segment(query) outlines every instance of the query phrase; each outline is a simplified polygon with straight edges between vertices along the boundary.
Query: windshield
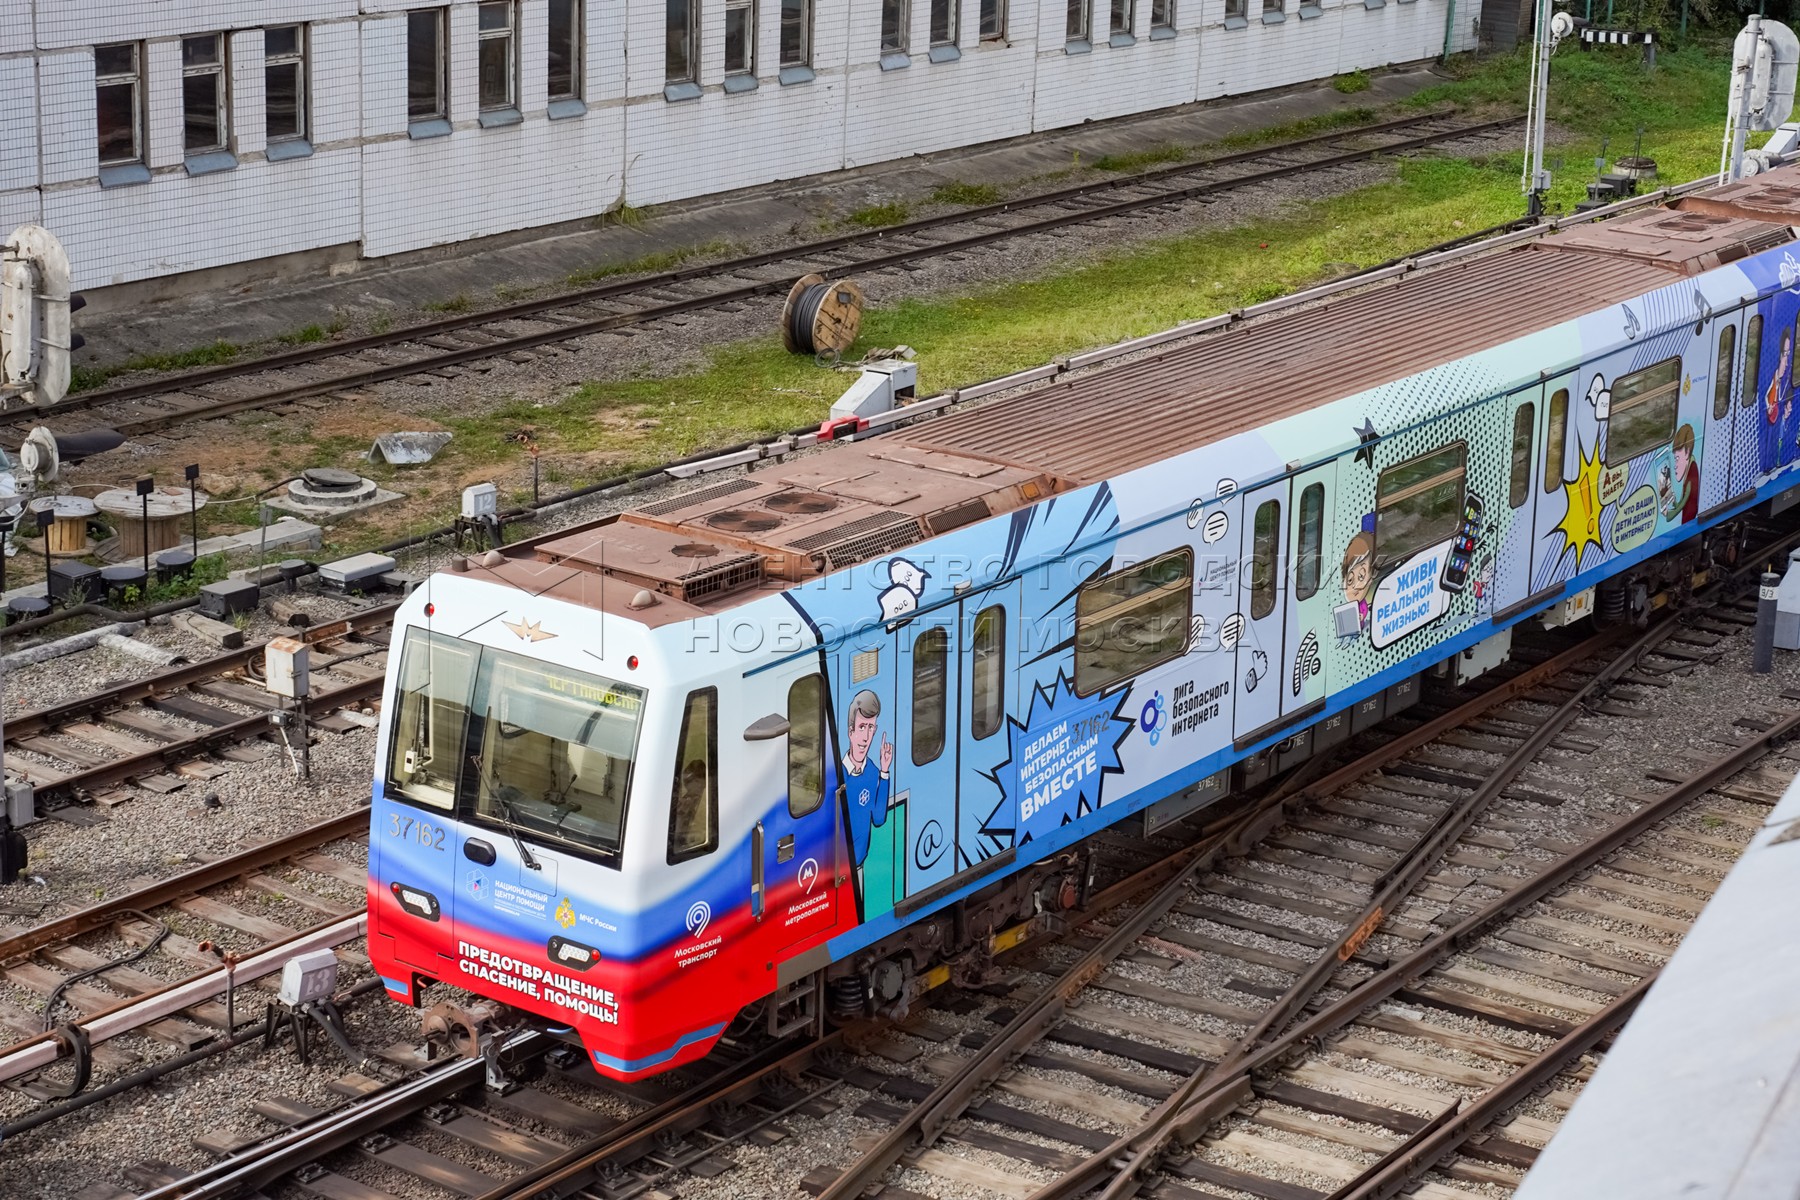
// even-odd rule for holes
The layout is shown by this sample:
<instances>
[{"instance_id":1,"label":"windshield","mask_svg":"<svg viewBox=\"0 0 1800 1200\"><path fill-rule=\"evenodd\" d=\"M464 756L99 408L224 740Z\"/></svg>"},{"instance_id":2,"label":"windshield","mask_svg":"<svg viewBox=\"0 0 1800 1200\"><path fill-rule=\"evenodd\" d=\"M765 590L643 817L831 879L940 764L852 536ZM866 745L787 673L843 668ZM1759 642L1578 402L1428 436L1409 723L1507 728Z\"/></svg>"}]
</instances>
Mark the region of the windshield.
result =
<instances>
[{"instance_id":1,"label":"windshield","mask_svg":"<svg viewBox=\"0 0 1800 1200\"><path fill-rule=\"evenodd\" d=\"M411 799L445 809L460 800L466 813L534 839L610 856L619 854L644 692L639 688L416 629L409 633L401 668L402 690L390 764L390 788Z\"/></svg>"}]
</instances>

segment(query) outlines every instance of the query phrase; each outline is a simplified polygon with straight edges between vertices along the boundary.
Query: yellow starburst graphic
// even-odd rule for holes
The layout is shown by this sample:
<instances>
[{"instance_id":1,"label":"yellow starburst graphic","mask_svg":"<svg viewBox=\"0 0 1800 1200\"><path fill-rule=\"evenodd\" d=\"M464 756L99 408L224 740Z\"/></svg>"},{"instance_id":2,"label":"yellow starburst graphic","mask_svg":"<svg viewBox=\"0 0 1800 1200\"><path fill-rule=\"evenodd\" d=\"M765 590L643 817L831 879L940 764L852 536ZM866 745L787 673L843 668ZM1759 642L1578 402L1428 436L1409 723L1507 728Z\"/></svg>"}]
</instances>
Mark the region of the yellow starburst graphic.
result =
<instances>
[{"instance_id":1,"label":"yellow starburst graphic","mask_svg":"<svg viewBox=\"0 0 1800 1200\"><path fill-rule=\"evenodd\" d=\"M1590 545L1602 546L1599 529L1600 505L1598 487L1601 463L1597 447L1592 458L1578 447L1579 469L1574 479L1563 484L1567 511L1554 530L1565 537L1564 554L1572 548L1576 557L1575 571L1581 570L1586 548Z\"/></svg>"}]
</instances>

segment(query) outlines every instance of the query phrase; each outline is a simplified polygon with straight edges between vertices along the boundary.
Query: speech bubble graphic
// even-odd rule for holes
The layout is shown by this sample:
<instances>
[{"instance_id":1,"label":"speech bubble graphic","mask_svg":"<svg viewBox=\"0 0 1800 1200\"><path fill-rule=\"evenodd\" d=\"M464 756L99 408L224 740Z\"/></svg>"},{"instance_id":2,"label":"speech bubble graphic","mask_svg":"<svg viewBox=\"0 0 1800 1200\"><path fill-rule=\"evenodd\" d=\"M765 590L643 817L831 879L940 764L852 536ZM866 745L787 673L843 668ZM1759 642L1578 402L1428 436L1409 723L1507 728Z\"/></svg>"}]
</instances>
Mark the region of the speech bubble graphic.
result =
<instances>
[{"instance_id":1,"label":"speech bubble graphic","mask_svg":"<svg viewBox=\"0 0 1800 1200\"><path fill-rule=\"evenodd\" d=\"M1242 636L1245 620L1242 614L1234 612L1225 618L1220 627L1220 646L1227 651L1234 649Z\"/></svg>"},{"instance_id":2,"label":"speech bubble graphic","mask_svg":"<svg viewBox=\"0 0 1800 1200\"><path fill-rule=\"evenodd\" d=\"M1624 553L1644 544L1655 531L1658 513L1658 503L1655 489L1649 484L1643 484L1620 502L1613 521L1611 532L1614 552Z\"/></svg>"},{"instance_id":3,"label":"speech bubble graphic","mask_svg":"<svg viewBox=\"0 0 1800 1200\"><path fill-rule=\"evenodd\" d=\"M1189 652L1201 649L1207 630L1207 624L1205 615L1196 613L1192 619L1190 629Z\"/></svg>"},{"instance_id":4,"label":"speech bubble graphic","mask_svg":"<svg viewBox=\"0 0 1800 1200\"><path fill-rule=\"evenodd\" d=\"M1202 515L1203 503L1201 499L1196 498L1190 505L1186 518L1187 527L1192 530L1199 525Z\"/></svg>"},{"instance_id":5,"label":"speech bubble graphic","mask_svg":"<svg viewBox=\"0 0 1800 1200\"><path fill-rule=\"evenodd\" d=\"M1222 510L1217 510L1207 515L1202 531L1202 541L1208 544L1216 542L1223 538L1229 530L1230 524L1228 514Z\"/></svg>"},{"instance_id":6,"label":"speech bubble graphic","mask_svg":"<svg viewBox=\"0 0 1800 1200\"><path fill-rule=\"evenodd\" d=\"M1229 478L1223 478L1218 481L1215 493L1215 498L1222 498L1234 494L1238 488L1237 482Z\"/></svg>"},{"instance_id":7,"label":"speech bubble graphic","mask_svg":"<svg viewBox=\"0 0 1800 1200\"><path fill-rule=\"evenodd\" d=\"M1613 503L1623 494L1629 473L1629 463L1603 469L1598 485L1598 496L1600 505L1604 507Z\"/></svg>"}]
</instances>

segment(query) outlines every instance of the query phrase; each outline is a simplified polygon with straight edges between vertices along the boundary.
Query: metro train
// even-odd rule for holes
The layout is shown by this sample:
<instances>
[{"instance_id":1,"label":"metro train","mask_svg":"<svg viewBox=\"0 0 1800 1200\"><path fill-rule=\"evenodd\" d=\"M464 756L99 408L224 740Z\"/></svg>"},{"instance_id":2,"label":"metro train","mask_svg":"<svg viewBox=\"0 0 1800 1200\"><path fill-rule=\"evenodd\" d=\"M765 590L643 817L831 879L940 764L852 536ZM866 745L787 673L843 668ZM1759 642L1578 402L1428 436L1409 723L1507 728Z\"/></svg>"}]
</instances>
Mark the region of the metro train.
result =
<instances>
[{"instance_id":1,"label":"metro train","mask_svg":"<svg viewBox=\"0 0 1800 1200\"><path fill-rule=\"evenodd\" d=\"M725 1035L902 1009L944 979L981 980L1009 937L1076 904L1093 833L1132 818L1157 828L1333 747L1414 700L1427 671L1469 678L1506 660L1518 623L1630 622L1714 561L1735 561L1748 517L1800 499L1794 360L1800 305L1800 171L1782 169L1657 208L1503 246L878 436L841 441L616 516L455 562L414 591L397 617L374 786L368 903L370 958L393 999L420 1006L433 982L466 989L579 1047L602 1075L634 1080L702 1057Z\"/></svg>"}]
</instances>

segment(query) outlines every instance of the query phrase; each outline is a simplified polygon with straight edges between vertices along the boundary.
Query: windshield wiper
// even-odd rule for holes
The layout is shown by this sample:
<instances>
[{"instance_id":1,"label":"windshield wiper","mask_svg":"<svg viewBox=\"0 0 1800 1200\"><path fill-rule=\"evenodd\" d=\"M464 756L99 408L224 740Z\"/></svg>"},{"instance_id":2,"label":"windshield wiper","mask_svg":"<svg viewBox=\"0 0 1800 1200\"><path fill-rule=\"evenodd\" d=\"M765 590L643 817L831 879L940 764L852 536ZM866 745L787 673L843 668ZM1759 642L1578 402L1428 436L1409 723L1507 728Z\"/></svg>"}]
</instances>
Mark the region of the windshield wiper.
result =
<instances>
[{"instance_id":1,"label":"windshield wiper","mask_svg":"<svg viewBox=\"0 0 1800 1200\"><path fill-rule=\"evenodd\" d=\"M475 755L473 760L478 772L483 776L484 783L499 809L502 822L510 835L524 865L534 871L541 871L541 866L531 854L521 836L513 809L503 790L494 786L492 778L486 774L481 755Z\"/></svg>"}]
</instances>

